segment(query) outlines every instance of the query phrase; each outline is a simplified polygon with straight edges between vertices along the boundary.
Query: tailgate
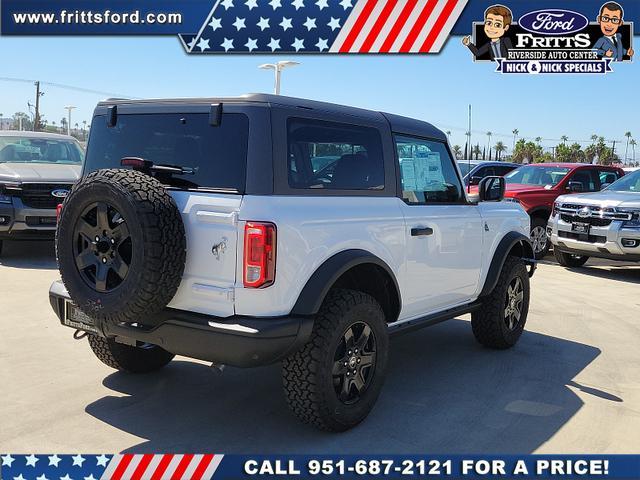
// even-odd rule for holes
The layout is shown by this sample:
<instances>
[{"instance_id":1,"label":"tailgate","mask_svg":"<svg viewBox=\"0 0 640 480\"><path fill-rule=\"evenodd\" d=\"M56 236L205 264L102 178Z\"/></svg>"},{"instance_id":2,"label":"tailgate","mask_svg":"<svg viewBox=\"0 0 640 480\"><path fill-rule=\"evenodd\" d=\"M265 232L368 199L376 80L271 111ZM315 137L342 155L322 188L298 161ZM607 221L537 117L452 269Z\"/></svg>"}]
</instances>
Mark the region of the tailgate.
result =
<instances>
[{"instance_id":1,"label":"tailgate","mask_svg":"<svg viewBox=\"0 0 640 480\"><path fill-rule=\"evenodd\" d=\"M179 288L169 307L222 317L234 316L234 289L237 268L238 240L237 222L238 214L243 196L235 194L222 194L176 191L172 191L171 195L177 203L185 226L187 249L185 272Z\"/></svg>"}]
</instances>

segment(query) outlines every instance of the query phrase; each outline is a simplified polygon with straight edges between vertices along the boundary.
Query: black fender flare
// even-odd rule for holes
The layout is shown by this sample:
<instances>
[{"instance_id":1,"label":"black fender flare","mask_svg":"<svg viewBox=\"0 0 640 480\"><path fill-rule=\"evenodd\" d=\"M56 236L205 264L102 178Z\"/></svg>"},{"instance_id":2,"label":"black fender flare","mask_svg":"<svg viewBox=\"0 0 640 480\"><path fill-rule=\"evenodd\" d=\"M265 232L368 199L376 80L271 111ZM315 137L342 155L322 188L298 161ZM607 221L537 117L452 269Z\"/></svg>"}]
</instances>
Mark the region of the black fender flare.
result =
<instances>
[{"instance_id":1,"label":"black fender flare","mask_svg":"<svg viewBox=\"0 0 640 480\"><path fill-rule=\"evenodd\" d=\"M530 277L535 270L536 263L533 250L530 239L526 236L519 232L511 231L505 235L498 245L491 261L489 269L480 297L486 296L492 292L496 285L506 259L514 247L520 246L520 255L531 268Z\"/></svg>"},{"instance_id":2,"label":"black fender flare","mask_svg":"<svg viewBox=\"0 0 640 480\"><path fill-rule=\"evenodd\" d=\"M550 218L551 214L551 209L546 206L541 206L533 209L528 212L530 217L541 216L543 216L547 218Z\"/></svg>"},{"instance_id":3,"label":"black fender flare","mask_svg":"<svg viewBox=\"0 0 640 480\"><path fill-rule=\"evenodd\" d=\"M327 259L313 274L309 279L302 290L292 310L291 315L315 315L319 310L329 290L342 275L353 267L363 264L373 264L385 270L392 280L399 303L401 305L400 291L396 277L390 267L380 258L367 251L359 249L350 249L338 253Z\"/></svg>"}]
</instances>

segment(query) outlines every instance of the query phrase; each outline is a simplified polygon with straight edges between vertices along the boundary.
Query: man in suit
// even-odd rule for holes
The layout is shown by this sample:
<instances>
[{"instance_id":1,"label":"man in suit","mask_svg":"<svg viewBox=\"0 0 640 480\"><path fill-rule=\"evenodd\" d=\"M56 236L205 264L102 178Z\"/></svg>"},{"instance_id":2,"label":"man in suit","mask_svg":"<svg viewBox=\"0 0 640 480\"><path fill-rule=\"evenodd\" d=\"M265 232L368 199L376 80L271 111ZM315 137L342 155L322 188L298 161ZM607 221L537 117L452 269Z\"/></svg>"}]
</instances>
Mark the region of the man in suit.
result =
<instances>
[{"instance_id":1,"label":"man in suit","mask_svg":"<svg viewBox=\"0 0 640 480\"><path fill-rule=\"evenodd\" d=\"M632 48L626 49L622 42L622 36L618 31L623 22L624 13L622 6L615 2L608 2L602 6L598 20L602 33L605 35L597 41L593 48L601 57L611 59L614 61L623 61L625 54L633 58L634 52Z\"/></svg>"},{"instance_id":2,"label":"man in suit","mask_svg":"<svg viewBox=\"0 0 640 480\"><path fill-rule=\"evenodd\" d=\"M508 58L508 51L513 48L511 39L505 36L513 20L513 15L510 9L502 5L494 5L485 11L484 32L491 41L479 48L471 42L470 36L463 37L462 42L473 54L477 58L489 53L491 60L496 60L502 58Z\"/></svg>"}]
</instances>

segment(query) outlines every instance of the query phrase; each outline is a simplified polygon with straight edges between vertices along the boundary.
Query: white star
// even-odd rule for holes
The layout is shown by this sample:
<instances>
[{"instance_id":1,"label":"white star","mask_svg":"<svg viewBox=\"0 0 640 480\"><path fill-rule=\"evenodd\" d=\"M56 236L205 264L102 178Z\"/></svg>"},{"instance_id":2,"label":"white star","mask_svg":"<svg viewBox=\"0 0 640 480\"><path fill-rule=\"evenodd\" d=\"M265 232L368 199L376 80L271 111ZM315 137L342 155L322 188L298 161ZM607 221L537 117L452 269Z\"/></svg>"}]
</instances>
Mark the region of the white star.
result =
<instances>
[{"instance_id":1,"label":"white star","mask_svg":"<svg viewBox=\"0 0 640 480\"><path fill-rule=\"evenodd\" d=\"M244 3L246 4L250 11L251 10L257 7L257 0L246 0L248 1Z\"/></svg>"},{"instance_id":2,"label":"white star","mask_svg":"<svg viewBox=\"0 0 640 480\"><path fill-rule=\"evenodd\" d=\"M319 50L321 52L326 49L328 49L328 41L325 39L319 38L318 43L315 45Z\"/></svg>"},{"instance_id":3,"label":"white star","mask_svg":"<svg viewBox=\"0 0 640 480\"><path fill-rule=\"evenodd\" d=\"M324 8L328 7L328 4L327 0L317 0L316 3L316 4L321 11Z\"/></svg>"},{"instance_id":4,"label":"white star","mask_svg":"<svg viewBox=\"0 0 640 480\"><path fill-rule=\"evenodd\" d=\"M269 43L267 45L272 51L273 53L276 49L280 49L280 39L274 39L272 36L271 39Z\"/></svg>"},{"instance_id":5,"label":"white star","mask_svg":"<svg viewBox=\"0 0 640 480\"><path fill-rule=\"evenodd\" d=\"M250 52L258 48L257 45L257 40L249 38L246 44L244 45L249 51Z\"/></svg>"},{"instance_id":6,"label":"white star","mask_svg":"<svg viewBox=\"0 0 640 480\"><path fill-rule=\"evenodd\" d=\"M307 20L303 24L308 30L309 31L316 27L316 19L307 17Z\"/></svg>"},{"instance_id":7,"label":"white star","mask_svg":"<svg viewBox=\"0 0 640 480\"><path fill-rule=\"evenodd\" d=\"M237 17L236 18L235 22L232 24L239 32L242 28L246 28L245 22L245 18L241 18Z\"/></svg>"},{"instance_id":8,"label":"white star","mask_svg":"<svg viewBox=\"0 0 640 480\"><path fill-rule=\"evenodd\" d=\"M55 466L56 468L58 467L58 463L62 460L55 454L51 456L48 456L49 464L49 466Z\"/></svg>"},{"instance_id":9,"label":"white star","mask_svg":"<svg viewBox=\"0 0 640 480\"><path fill-rule=\"evenodd\" d=\"M68 475L70 474L66 474L64 477L60 477L60 480L74 480Z\"/></svg>"},{"instance_id":10,"label":"white star","mask_svg":"<svg viewBox=\"0 0 640 480\"><path fill-rule=\"evenodd\" d=\"M285 31L290 28L292 28L292 19L290 18L283 17L282 22L279 24L283 29Z\"/></svg>"},{"instance_id":11,"label":"white star","mask_svg":"<svg viewBox=\"0 0 640 480\"><path fill-rule=\"evenodd\" d=\"M271 26L269 24L269 19L267 18L260 17L260 21L257 24L258 28L259 26L262 32L263 31Z\"/></svg>"},{"instance_id":12,"label":"white star","mask_svg":"<svg viewBox=\"0 0 640 480\"><path fill-rule=\"evenodd\" d=\"M15 460L11 455L7 454L8 455L0 456L1 461L0 463L2 466L11 467L12 464Z\"/></svg>"},{"instance_id":13,"label":"white star","mask_svg":"<svg viewBox=\"0 0 640 480\"><path fill-rule=\"evenodd\" d=\"M234 48L233 41L233 39L228 39L225 37L223 42L220 46L225 49L225 52L228 52L229 50Z\"/></svg>"},{"instance_id":14,"label":"white star","mask_svg":"<svg viewBox=\"0 0 640 480\"><path fill-rule=\"evenodd\" d=\"M188 46L190 50L195 46L197 38L195 37L190 41L192 42L189 42Z\"/></svg>"},{"instance_id":15,"label":"white star","mask_svg":"<svg viewBox=\"0 0 640 480\"><path fill-rule=\"evenodd\" d=\"M305 49L303 39L301 39L295 38L295 40L293 44L291 46L295 48L296 52L297 52L301 49Z\"/></svg>"},{"instance_id":16,"label":"white star","mask_svg":"<svg viewBox=\"0 0 640 480\"><path fill-rule=\"evenodd\" d=\"M35 468L36 464L38 461L39 460L35 455L31 454L31 455L26 457L26 466L30 466Z\"/></svg>"},{"instance_id":17,"label":"white star","mask_svg":"<svg viewBox=\"0 0 640 480\"><path fill-rule=\"evenodd\" d=\"M281 0L271 0L269 3L269 5L271 5L274 11L278 8L282 7Z\"/></svg>"},{"instance_id":18,"label":"white star","mask_svg":"<svg viewBox=\"0 0 640 480\"><path fill-rule=\"evenodd\" d=\"M36 480L50 480L45 476L47 475L43 474L37 477L36 476Z\"/></svg>"},{"instance_id":19,"label":"white star","mask_svg":"<svg viewBox=\"0 0 640 480\"><path fill-rule=\"evenodd\" d=\"M91 473L89 476L85 477L84 476L84 480L97 480Z\"/></svg>"},{"instance_id":20,"label":"white star","mask_svg":"<svg viewBox=\"0 0 640 480\"><path fill-rule=\"evenodd\" d=\"M19 476L15 477L13 477L13 480L26 480L21 473Z\"/></svg>"},{"instance_id":21,"label":"white star","mask_svg":"<svg viewBox=\"0 0 640 480\"><path fill-rule=\"evenodd\" d=\"M212 17L211 21L208 25L215 31L220 28L222 28L222 24L221 19L220 19L213 17Z\"/></svg>"},{"instance_id":22,"label":"white star","mask_svg":"<svg viewBox=\"0 0 640 480\"><path fill-rule=\"evenodd\" d=\"M225 7L225 11L234 6L233 1L235 0L224 0L220 3Z\"/></svg>"},{"instance_id":23,"label":"white star","mask_svg":"<svg viewBox=\"0 0 640 480\"><path fill-rule=\"evenodd\" d=\"M73 461L73 465L71 466L77 466L82 467L82 465L85 460L82 456L78 454L79 455L72 456Z\"/></svg>"},{"instance_id":24,"label":"white star","mask_svg":"<svg viewBox=\"0 0 640 480\"><path fill-rule=\"evenodd\" d=\"M97 465L97 466L101 466L105 467L108 465L109 459L106 455L102 454L102 455L96 457Z\"/></svg>"},{"instance_id":25,"label":"white star","mask_svg":"<svg viewBox=\"0 0 640 480\"><path fill-rule=\"evenodd\" d=\"M299 8L304 8L304 0L293 0L292 5L293 6L296 8L296 12Z\"/></svg>"},{"instance_id":26,"label":"white star","mask_svg":"<svg viewBox=\"0 0 640 480\"><path fill-rule=\"evenodd\" d=\"M208 39L201 38L197 45L201 52L207 49L210 49L210 43L209 45L210 40Z\"/></svg>"},{"instance_id":27,"label":"white star","mask_svg":"<svg viewBox=\"0 0 640 480\"><path fill-rule=\"evenodd\" d=\"M331 17L331 19L329 23L327 24L332 30L333 32L335 29L339 29L341 27L339 18L335 18Z\"/></svg>"},{"instance_id":28,"label":"white star","mask_svg":"<svg viewBox=\"0 0 640 480\"><path fill-rule=\"evenodd\" d=\"M353 7L352 2L352 0L342 0L339 2L345 11L346 10L349 8Z\"/></svg>"}]
</instances>

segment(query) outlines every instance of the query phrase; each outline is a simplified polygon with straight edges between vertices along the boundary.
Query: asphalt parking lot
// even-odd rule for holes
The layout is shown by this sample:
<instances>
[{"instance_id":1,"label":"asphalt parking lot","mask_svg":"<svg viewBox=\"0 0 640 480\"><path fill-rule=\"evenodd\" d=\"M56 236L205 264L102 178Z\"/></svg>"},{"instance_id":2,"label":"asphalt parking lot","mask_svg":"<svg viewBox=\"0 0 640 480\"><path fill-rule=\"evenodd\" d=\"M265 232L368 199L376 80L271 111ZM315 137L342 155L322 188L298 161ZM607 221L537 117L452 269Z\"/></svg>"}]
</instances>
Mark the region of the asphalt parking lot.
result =
<instances>
[{"instance_id":1,"label":"asphalt parking lot","mask_svg":"<svg viewBox=\"0 0 640 480\"><path fill-rule=\"evenodd\" d=\"M569 271L551 261L541 264L533 280L531 308L526 333L515 349L501 353L485 349L475 343L466 317L393 339L387 383L374 411L362 425L344 434L325 434L298 423L288 410L281 392L279 366L248 370L227 368L222 375L202 364L178 358L162 371L142 377L115 373L95 359L85 341L74 341L71 330L60 326L48 303L48 285L58 277L51 243L6 244L0 263L1 294L0 299L0 381L3 391L0 403L0 452L141 452L308 453L637 453L640 435L640 266L591 261L586 268Z\"/></svg>"}]
</instances>

